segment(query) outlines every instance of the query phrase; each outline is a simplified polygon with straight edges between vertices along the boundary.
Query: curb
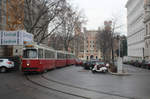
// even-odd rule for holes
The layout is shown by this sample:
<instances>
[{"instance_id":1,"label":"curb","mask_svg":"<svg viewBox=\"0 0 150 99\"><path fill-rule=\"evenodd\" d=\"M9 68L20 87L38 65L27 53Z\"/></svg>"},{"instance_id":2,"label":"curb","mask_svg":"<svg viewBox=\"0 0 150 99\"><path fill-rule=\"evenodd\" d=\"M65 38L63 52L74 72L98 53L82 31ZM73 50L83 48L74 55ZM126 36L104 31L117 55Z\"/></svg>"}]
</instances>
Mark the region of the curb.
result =
<instances>
[{"instance_id":1,"label":"curb","mask_svg":"<svg viewBox=\"0 0 150 99\"><path fill-rule=\"evenodd\" d=\"M109 70L108 71L109 73L113 75L120 76L130 76L132 74L126 73L114 73Z\"/></svg>"}]
</instances>

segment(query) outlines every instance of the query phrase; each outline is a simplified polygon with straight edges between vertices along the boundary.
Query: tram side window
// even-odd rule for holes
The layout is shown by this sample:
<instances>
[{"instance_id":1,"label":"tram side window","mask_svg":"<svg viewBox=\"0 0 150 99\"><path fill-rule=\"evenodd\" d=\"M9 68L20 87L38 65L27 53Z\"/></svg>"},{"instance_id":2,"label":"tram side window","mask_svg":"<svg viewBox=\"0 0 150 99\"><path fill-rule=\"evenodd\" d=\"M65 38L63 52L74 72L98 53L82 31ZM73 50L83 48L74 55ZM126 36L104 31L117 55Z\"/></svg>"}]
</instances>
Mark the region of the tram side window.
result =
<instances>
[{"instance_id":1,"label":"tram side window","mask_svg":"<svg viewBox=\"0 0 150 99\"><path fill-rule=\"evenodd\" d=\"M43 49L38 49L38 58L43 58Z\"/></svg>"},{"instance_id":2,"label":"tram side window","mask_svg":"<svg viewBox=\"0 0 150 99\"><path fill-rule=\"evenodd\" d=\"M61 53L57 53L57 58L60 59L61 59Z\"/></svg>"},{"instance_id":3,"label":"tram side window","mask_svg":"<svg viewBox=\"0 0 150 99\"><path fill-rule=\"evenodd\" d=\"M53 51L45 50L45 58L55 58L55 53Z\"/></svg>"},{"instance_id":4,"label":"tram side window","mask_svg":"<svg viewBox=\"0 0 150 99\"><path fill-rule=\"evenodd\" d=\"M64 54L64 59L66 59L66 54Z\"/></svg>"},{"instance_id":5,"label":"tram side window","mask_svg":"<svg viewBox=\"0 0 150 99\"><path fill-rule=\"evenodd\" d=\"M67 55L67 59L69 59L70 55L68 53Z\"/></svg>"},{"instance_id":6,"label":"tram side window","mask_svg":"<svg viewBox=\"0 0 150 99\"><path fill-rule=\"evenodd\" d=\"M65 54L62 54L62 59L66 58L65 57Z\"/></svg>"},{"instance_id":7,"label":"tram side window","mask_svg":"<svg viewBox=\"0 0 150 99\"><path fill-rule=\"evenodd\" d=\"M71 58L71 55L69 53L69 58Z\"/></svg>"},{"instance_id":8,"label":"tram side window","mask_svg":"<svg viewBox=\"0 0 150 99\"><path fill-rule=\"evenodd\" d=\"M60 59L64 59L65 58L65 54L61 53L57 53L57 58Z\"/></svg>"},{"instance_id":9,"label":"tram side window","mask_svg":"<svg viewBox=\"0 0 150 99\"><path fill-rule=\"evenodd\" d=\"M50 50L51 55L50 53L51 58L55 58L55 52L51 51Z\"/></svg>"}]
</instances>

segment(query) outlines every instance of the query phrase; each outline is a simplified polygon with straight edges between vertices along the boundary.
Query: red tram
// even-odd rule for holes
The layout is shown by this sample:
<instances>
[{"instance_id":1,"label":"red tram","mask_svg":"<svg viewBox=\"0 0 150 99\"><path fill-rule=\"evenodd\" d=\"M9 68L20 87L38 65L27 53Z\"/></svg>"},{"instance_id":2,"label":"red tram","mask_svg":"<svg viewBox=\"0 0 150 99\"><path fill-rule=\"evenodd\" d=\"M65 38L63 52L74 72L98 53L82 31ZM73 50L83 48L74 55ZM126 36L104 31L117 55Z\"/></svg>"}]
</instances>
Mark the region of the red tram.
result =
<instances>
[{"instance_id":1,"label":"red tram","mask_svg":"<svg viewBox=\"0 0 150 99\"><path fill-rule=\"evenodd\" d=\"M22 66L22 71L25 72L43 72L47 70L53 69L54 68L63 67L68 65L72 65L76 63L75 60L75 56L71 53L61 51L57 51L48 47L39 45L33 45L31 46L26 46L23 51Z\"/></svg>"}]
</instances>

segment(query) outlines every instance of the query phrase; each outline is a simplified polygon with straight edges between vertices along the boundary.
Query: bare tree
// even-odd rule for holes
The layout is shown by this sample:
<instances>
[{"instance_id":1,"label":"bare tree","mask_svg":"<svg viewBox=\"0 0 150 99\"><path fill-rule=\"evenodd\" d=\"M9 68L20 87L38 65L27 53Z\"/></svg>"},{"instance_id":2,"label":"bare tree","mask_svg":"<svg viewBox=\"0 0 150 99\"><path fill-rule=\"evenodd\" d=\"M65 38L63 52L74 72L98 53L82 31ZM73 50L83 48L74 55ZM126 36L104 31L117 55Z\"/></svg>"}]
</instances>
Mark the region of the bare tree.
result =
<instances>
[{"instance_id":1,"label":"bare tree","mask_svg":"<svg viewBox=\"0 0 150 99\"><path fill-rule=\"evenodd\" d=\"M62 36L58 35L56 33L52 35L51 36L48 41L50 43L47 45L53 48L56 50L63 50L64 49L63 45L64 47L63 43L63 39Z\"/></svg>"},{"instance_id":2,"label":"bare tree","mask_svg":"<svg viewBox=\"0 0 150 99\"><path fill-rule=\"evenodd\" d=\"M58 18L59 14L62 10L64 5L66 2L65 0L48 0L50 1L46 0L25 0L25 14L26 16L24 22L25 30L26 28L27 32L32 33L34 36L35 41L37 41L39 43L43 42L43 41L54 33L63 22Z\"/></svg>"},{"instance_id":3,"label":"bare tree","mask_svg":"<svg viewBox=\"0 0 150 99\"><path fill-rule=\"evenodd\" d=\"M46 39L54 33L63 22L61 21L64 21L59 18L60 15L58 14L63 10L63 6L67 3L66 2L65 0L10 0L10 2L8 2L8 10L6 14L6 16L8 20L7 26L7 30L19 30L23 29L30 33L32 33L34 36L34 40L39 43L43 42Z\"/></svg>"},{"instance_id":4,"label":"bare tree","mask_svg":"<svg viewBox=\"0 0 150 99\"><path fill-rule=\"evenodd\" d=\"M110 56L111 58L110 54L111 56L111 31L107 29L102 29L104 30L99 30L97 36L96 37L96 41L97 47L101 50L104 62L105 61L110 61Z\"/></svg>"},{"instance_id":5,"label":"bare tree","mask_svg":"<svg viewBox=\"0 0 150 99\"><path fill-rule=\"evenodd\" d=\"M62 21L63 19L63 23L61 27L62 33L60 34L63 38L63 40L64 48L67 52L69 47L74 47L70 45L72 44L71 43L73 40L77 35L75 35L75 27L79 25L79 22L82 22L80 21L80 17L77 12L78 11L73 10L71 6L72 5L66 4L66 7L65 5L63 12L62 10L62 15L60 17Z\"/></svg>"},{"instance_id":6,"label":"bare tree","mask_svg":"<svg viewBox=\"0 0 150 99\"><path fill-rule=\"evenodd\" d=\"M79 34L74 38L73 42L75 55L78 56L80 52L84 52L84 35L85 34L81 33Z\"/></svg>"},{"instance_id":7,"label":"bare tree","mask_svg":"<svg viewBox=\"0 0 150 99\"><path fill-rule=\"evenodd\" d=\"M34 36L34 41L38 42L39 43L46 42L44 41L49 39L47 38L53 38L54 41L59 38L60 40L60 37L62 41L64 46L63 46L66 51L67 51L70 46L70 42L78 35L73 34L76 26L80 27L78 23L82 23L80 14L75 10L74 10L70 4L68 4L66 0L24 0L19 1L23 3L12 3L11 7L13 12L15 12L15 6L16 7L17 7L16 9L21 9L16 11L19 11L15 13L13 14L16 14L11 16L15 16L16 22L21 22L17 20L21 20L23 27L24 28L16 28L19 29L24 29L28 32L33 34ZM14 27L15 27L16 24L12 24L9 26ZM21 15L17 14L21 12L23 12L23 14ZM24 5L21 5L22 4ZM19 6L16 6L17 5Z\"/></svg>"}]
</instances>

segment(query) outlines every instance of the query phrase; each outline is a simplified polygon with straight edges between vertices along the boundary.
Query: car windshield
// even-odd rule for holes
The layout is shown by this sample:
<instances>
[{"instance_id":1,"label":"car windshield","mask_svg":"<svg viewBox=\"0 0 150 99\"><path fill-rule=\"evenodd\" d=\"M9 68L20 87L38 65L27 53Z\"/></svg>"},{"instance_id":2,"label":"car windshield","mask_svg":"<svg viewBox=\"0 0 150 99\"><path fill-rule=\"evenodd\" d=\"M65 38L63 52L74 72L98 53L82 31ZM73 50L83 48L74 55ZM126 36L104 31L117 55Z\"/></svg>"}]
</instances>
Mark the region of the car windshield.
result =
<instances>
[{"instance_id":1,"label":"car windshield","mask_svg":"<svg viewBox=\"0 0 150 99\"><path fill-rule=\"evenodd\" d=\"M96 64L103 65L104 65L104 62L96 62Z\"/></svg>"},{"instance_id":2,"label":"car windshield","mask_svg":"<svg viewBox=\"0 0 150 99\"><path fill-rule=\"evenodd\" d=\"M25 50L24 50L23 54L23 58L37 58L37 50L35 49L27 49Z\"/></svg>"},{"instance_id":3,"label":"car windshield","mask_svg":"<svg viewBox=\"0 0 150 99\"><path fill-rule=\"evenodd\" d=\"M95 64L100 61L91 61L92 64Z\"/></svg>"}]
</instances>

